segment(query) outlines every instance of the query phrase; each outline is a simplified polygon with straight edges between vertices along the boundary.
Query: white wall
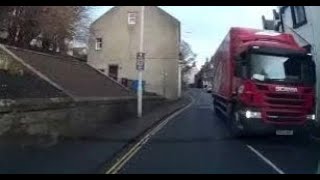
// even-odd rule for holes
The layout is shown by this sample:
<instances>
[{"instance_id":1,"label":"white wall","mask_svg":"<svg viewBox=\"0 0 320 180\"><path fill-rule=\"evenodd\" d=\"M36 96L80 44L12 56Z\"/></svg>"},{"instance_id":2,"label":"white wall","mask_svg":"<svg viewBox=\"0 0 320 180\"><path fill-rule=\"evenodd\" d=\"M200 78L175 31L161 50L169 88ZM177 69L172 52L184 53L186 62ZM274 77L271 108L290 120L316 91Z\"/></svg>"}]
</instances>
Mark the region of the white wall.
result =
<instances>
[{"instance_id":1,"label":"white wall","mask_svg":"<svg viewBox=\"0 0 320 180\"><path fill-rule=\"evenodd\" d=\"M320 106L319 108L320 102L320 70L319 72L320 66L320 7L318 6L304 6L305 8L306 16L307 20L307 24L306 24L294 29L296 33L297 33L309 42L312 46L313 47L312 52L313 57L316 64L316 70L317 82L316 86L317 90L316 92L317 100L317 107L318 119L320 115ZM292 16L290 7L287 7L283 15L283 20L284 24L292 28ZM288 28L285 27L285 32L293 34L297 42L302 46L306 45L306 42L304 41L300 38Z\"/></svg>"},{"instance_id":2,"label":"white wall","mask_svg":"<svg viewBox=\"0 0 320 180\"><path fill-rule=\"evenodd\" d=\"M293 29L294 31L298 33L305 39L310 43L314 43L313 33L312 28L313 30L313 24L312 19L315 17L313 17L311 12L312 8L309 7L311 6L305 6L306 16L307 20L307 24L305 24L299 27L300 28ZM299 45L303 46L307 44L304 40L295 35L292 31L293 25L292 16L290 7L287 7L283 15L283 20L285 32L294 34L295 39L299 44ZM289 26L290 28L286 27Z\"/></svg>"}]
</instances>

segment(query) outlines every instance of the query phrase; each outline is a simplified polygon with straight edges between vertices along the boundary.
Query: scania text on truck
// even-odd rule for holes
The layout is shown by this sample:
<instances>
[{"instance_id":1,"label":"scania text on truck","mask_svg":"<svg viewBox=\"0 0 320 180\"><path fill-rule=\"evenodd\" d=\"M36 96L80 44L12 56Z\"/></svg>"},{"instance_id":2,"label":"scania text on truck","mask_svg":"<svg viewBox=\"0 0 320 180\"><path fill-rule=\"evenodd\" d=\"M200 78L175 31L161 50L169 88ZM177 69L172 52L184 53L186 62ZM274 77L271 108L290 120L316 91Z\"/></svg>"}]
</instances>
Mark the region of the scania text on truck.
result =
<instances>
[{"instance_id":1,"label":"scania text on truck","mask_svg":"<svg viewBox=\"0 0 320 180\"><path fill-rule=\"evenodd\" d=\"M232 131L235 136L241 136L245 134L261 134L274 133L280 135L291 135L296 131L304 130L315 121L315 65L310 54L303 48L297 44L292 35L271 31L267 31L245 28L231 28L229 32L212 58L213 70L212 94L215 112L226 116L231 126Z\"/></svg>"}]
</instances>

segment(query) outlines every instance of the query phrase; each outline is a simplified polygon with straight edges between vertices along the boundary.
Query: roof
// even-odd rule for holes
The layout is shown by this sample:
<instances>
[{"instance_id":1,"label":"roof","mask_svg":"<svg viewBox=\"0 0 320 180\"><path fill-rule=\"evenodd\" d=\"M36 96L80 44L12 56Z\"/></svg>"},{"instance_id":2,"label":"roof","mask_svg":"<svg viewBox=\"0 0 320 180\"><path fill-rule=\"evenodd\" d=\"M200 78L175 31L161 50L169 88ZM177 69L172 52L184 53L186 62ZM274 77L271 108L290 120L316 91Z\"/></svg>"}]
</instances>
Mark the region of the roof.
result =
<instances>
[{"instance_id":1,"label":"roof","mask_svg":"<svg viewBox=\"0 0 320 180\"><path fill-rule=\"evenodd\" d=\"M103 17L112 12L119 8L119 6L115 6L113 7L107 11L102 15L96 19L96 20L92 22L90 26L92 26L102 19Z\"/></svg>"},{"instance_id":2,"label":"roof","mask_svg":"<svg viewBox=\"0 0 320 180\"><path fill-rule=\"evenodd\" d=\"M103 97L105 98L110 97L115 98L113 97L133 96L134 94L123 86L118 83L87 64L77 59L70 56L66 56L52 55L44 53L28 50L17 48L15 47L5 46L7 50L8 50L28 65L30 65L33 69L33 70L38 72L37 74L43 75L47 81L52 84L57 86L67 94L76 99L87 98L92 97L96 98Z\"/></svg>"}]
</instances>

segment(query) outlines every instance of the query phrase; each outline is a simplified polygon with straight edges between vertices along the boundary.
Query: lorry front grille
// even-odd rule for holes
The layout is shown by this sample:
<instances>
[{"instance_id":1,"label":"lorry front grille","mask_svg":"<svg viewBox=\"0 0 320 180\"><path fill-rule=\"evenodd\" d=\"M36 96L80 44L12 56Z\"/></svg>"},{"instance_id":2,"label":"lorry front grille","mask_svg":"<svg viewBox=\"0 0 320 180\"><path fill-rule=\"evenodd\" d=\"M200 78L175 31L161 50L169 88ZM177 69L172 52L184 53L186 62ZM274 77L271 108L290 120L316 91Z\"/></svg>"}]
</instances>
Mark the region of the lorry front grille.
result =
<instances>
[{"instance_id":1,"label":"lorry front grille","mask_svg":"<svg viewBox=\"0 0 320 180\"><path fill-rule=\"evenodd\" d=\"M293 94L289 94L281 93L277 94L279 93L266 93L266 96L269 98L280 98L293 99L297 99L301 100L301 98L302 100L301 95Z\"/></svg>"},{"instance_id":2,"label":"lorry front grille","mask_svg":"<svg viewBox=\"0 0 320 180\"><path fill-rule=\"evenodd\" d=\"M289 105L287 106L294 105L303 106L304 104L304 100L300 95L290 94L284 94L267 93L265 97L265 101L270 105Z\"/></svg>"},{"instance_id":3,"label":"lorry front grille","mask_svg":"<svg viewBox=\"0 0 320 180\"><path fill-rule=\"evenodd\" d=\"M265 101L267 108L265 112L266 112L266 117L268 121L275 122L281 122L294 123L301 122L305 120L305 114L303 111L305 102L302 96L296 94L276 93L266 93L265 96Z\"/></svg>"},{"instance_id":4,"label":"lorry front grille","mask_svg":"<svg viewBox=\"0 0 320 180\"><path fill-rule=\"evenodd\" d=\"M282 99L278 98L280 99L267 99L266 102L270 104L277 105L277 104L282 105L303 105L304 101L302 100L295 100L280 98Z\"/></svg>"}]
</instances>

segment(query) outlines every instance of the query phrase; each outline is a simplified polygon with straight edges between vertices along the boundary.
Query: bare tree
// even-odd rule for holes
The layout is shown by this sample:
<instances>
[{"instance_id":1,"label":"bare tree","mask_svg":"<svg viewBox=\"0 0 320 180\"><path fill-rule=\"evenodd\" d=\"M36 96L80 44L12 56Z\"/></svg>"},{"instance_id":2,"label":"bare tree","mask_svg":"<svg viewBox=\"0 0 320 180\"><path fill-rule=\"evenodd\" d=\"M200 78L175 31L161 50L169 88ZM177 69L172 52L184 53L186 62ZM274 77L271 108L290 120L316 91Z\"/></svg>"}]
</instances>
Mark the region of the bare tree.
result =
<instances>
[{"instance_id":1,"label":"bare tree","mask_svg":"<svg viewBox=\"0 0 320 180\"><path fill-rule=\"evenodd\" d=\"M182 74L181 78L184 87L186 86L186 82L184 80L184 76L195 66L195 62L196 60L197 54L194 53L190 45L186 42L182 40L180 47L180 59L184 62L182 62L184 65L182 69Z\"/></svg>"},{"instance_id":2,"label":"bare tree","mask_svg":"<svg viewBox=\"0 0 320 180\"><path fill-rule=\"evenodd\" d=\"M53 49L58 49L62 52L66 52L66 46L65 39L72 40L76 39L76 40L85 42L87 41L88 31L89 24L87 22L88 14L87 14L89 7L81 6L45 6L45 15L39 20L41 28L42 36L50 42Z\"/></svg>"},{"instance_id":3,"label":"bare tree","mask_svg":"<svg viewBox=\"0 0 320 180\"><path fill-rule=\"evenodd\" d=\"M67 51L68 45L65 40L85 39L87 30L89 26L85 18L89 17L87 13L89 8L85 6L6 6L0 8L1 29L4 29L8 32L7 43L12 45L26 48L30 48L30 42L35 39L41 42L41 50L58 50L63 53Z\"/></svg>"},{"instance_id":4,"label":"bare tree","mask_svg":"<svg viewBox=\"0 0 320 180\"><path fill-rule=\"evenodd\" d=\"M195 62L197 56L198 55L194 53L190 45L186 42L182 40L180 47L180 53L181 57L180 57L183 62L184 65L182 70L182 74L184 74L188 72L191 69Z\"/></svg>"},{"instance_id":5,"label":"bare tree","mask_svg":"<svg viewBox=\"0 0 320 180\"><path fill-rule=\"evenodd\" d=\"M194 53L190 45L186 42L182 40L180 47L181 57L182 55L181 59L185 62L184 63L188 65L194 62L197 56L198 55Z\"/></svg>"}]
</instances>

